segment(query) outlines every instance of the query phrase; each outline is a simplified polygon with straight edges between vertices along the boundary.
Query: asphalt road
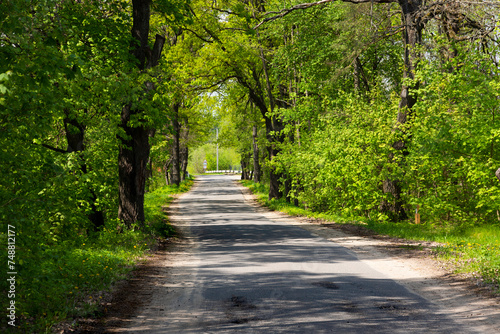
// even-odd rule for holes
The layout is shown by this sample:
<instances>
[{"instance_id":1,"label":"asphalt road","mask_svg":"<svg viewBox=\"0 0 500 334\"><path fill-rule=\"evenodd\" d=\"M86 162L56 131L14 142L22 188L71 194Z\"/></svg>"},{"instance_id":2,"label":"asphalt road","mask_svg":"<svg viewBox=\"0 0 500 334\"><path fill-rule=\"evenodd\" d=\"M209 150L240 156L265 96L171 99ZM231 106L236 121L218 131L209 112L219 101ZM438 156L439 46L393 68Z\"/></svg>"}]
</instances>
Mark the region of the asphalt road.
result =
<instances>
[{"instance_id":1,"label":"asphalt road","mask_svg":"<svg viewBox=\"0 0 500 334\"><path fill-rule=\"evenodd\" d=\"M415 294L358 259L355 253L296 226L269 220L245 202L241 190L234 184L235 176L199 176L197 187L179 200L180 215L192 241L183 260L172 266L171 275L157 290L152 302L129 328L129 332L140 333L475 333L474 329L466 328L450 319L435 305Z\"/></svg>"}]
</instances>

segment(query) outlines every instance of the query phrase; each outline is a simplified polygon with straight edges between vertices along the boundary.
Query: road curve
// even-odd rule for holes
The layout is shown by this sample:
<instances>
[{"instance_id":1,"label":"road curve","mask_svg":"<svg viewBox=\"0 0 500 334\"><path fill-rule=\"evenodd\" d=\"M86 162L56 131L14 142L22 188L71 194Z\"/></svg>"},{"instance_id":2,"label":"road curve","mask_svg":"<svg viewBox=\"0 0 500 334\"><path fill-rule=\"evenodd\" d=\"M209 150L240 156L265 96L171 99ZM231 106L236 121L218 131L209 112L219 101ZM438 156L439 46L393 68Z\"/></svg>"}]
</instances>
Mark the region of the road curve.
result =
<instances>
[{"instance_id":1,"label":"road curve","mask_svg":"<svg viewBox=\"0 0 500 334\"><path fill-rule=\"evenodd\" d=\"M192 242L166 265L168 274L160 280L150 304L121 332L140 333L372 333L479 333L455 322L436 306L424 298L415 294L358 259L354 252L296 226L269 220L245 202L242 192L234 183L235 177L219 175L197 177L197 186L178 201L180 225Z\"/></svg>"}]
</instances>

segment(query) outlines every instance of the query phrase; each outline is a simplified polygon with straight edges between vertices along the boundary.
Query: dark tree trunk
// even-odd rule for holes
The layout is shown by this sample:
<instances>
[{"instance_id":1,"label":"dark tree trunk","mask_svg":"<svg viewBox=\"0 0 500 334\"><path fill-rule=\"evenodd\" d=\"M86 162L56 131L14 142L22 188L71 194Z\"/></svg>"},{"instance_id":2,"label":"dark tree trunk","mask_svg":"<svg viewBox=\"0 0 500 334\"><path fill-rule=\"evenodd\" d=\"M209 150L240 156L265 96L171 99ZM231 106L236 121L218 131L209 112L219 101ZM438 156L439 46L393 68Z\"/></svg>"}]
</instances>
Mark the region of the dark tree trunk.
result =
<instances>
[{"instance_id":1,"label":"dark tree trunk","mask_svg":"<svg viewBox=\"0 0 500 334\"><path fill-rule=\"evenodd\" d=\"M133 24L131 32L134 40L132 48L132 52L138 62L137 66L141 71L146 67L146 63L151 52L148 45L150 15L150 6L151 0L132 0L133 8Z\"/></svg>"},{"instance_id":2,"label":"dark tree trunk","mask_svg":"<svg viewBox=\"0 0 500 334\"><path fill-rule=\"evenodd\" d=\"M241 180L246 180L247 178L246 176L247 170L246 162L243 156L241 160L241 162L240 160L242 171L241 176Z\"/></svg>"},{"instance_id":3,"label":"dark tree trunk","mask_svg":"<svg viewBox=\"0 0 500 334\"><path fill-rule=\"evenodd\" d=\"M262 90L260 86L258 86L259 81L255 70L253 74L256 84L257 82L257 87L252 87L245 79L244 75L238 75L237 78L242 85L248 89L250 101L259 109L265 121L266 129L266 137L268 141L268 155L270 162L279 152L279 148L276 146L284 140L280 132L283 130L282 123L274 116L271 118L268 114L268 110ZM276 172L275 168L270 168L270 182L269 199L276 198L281 198L282 194L280 191L280 174Z\"/></svg>"},{"instance_id":4,"label":"dark tree trunk","mask_svg":"<svg viewBox=\"0 0 500 334\"><path fill-rule=\"evenodd\" d=\"M187 176L187 172L188 160L189 156L188 154L189 150L187 146L188 145L182 145L180 151L180 161L181 177L181 181L182 181L186 180Z\"/></svg>"},{"instance_id":5,"label":"dark tree trunk","mask_svg":"<svg viewBox=\"0 0 500 334\"><path fill-rule=\"evenodd\" d=\"M172 184L180 185L181 180L180 161L180 133L179 112L180 104L175 102L171 110L173 111L172 116L173 137L172 148L172 181L171 179Z\"/></svg>"},{"instance_id":6,"label":"dark tree trunk","mask_svg":"<svg viewBox=\"0 0 500 334\"><path fill-rule=\"evenodd\" d=\"M184 125L181 131L182 137L181 135L180 152L180 162L181 176L181 180L184 181L187 177L187 171L189 155L188 141L189 135L189 128L188 119L184 117Z\"/></svg>"},{"instance_id":7,"label":"dark tree trunk","mask_svg":"<svg viewBox=\"0 0 500 334\"><path fill-rule=\"evenodd\" d=\"M119 153L119 206L118 217L129 226L133 223L138 222L144 222L145 218L144 211L144 198L148 161L150 148L149 143L149 130L143 126L129 127L128 123L133 112L131 110L131 103L123 108L121 125L129 139L120 138L121 142Z\"/></svg>"},{"instance_id":8,"label":"dark tree trunk","mask_svg":"<svg viewBox=\"0 0 500 334\"><path fill-rule=\"evenodd\" d=\"M266 128L266 133L268 141L268 148L267 146L270 162L278 155L279 151L277 145L283 141L283 139L280 133L282 129L282 124L274 116L273 119L267 117L265 118ZM275 167L270 167L270 182L269 199L275 198L277 199L283 196L281 189L280 191L281 181L281 173L276 172Z\"/></svg>"},{"instance_id":9,"label":"dark tree trunk","mask_svg":"<svg viewBox=\"0 0 500 334\"><path fill-rule=\"evenodd\" d=\"M243 153L241 157L242 176L241 179L244 180L251 180L251 172L250 167L251 153L249 152L245 153Z\"/></svg>"},{"instance_id":10,"label":"dark tree trunk","mask_svg":"<svg viewBox=\"0 0 500 334\"><path fill-rule=\"evenodd\" d=\"M423 23L419 19L418 12L422 7L422 0L401 0L399 1L403 14L403 22L405 26L404 35L405 54L404 55L404 78L414 79L414 72L418 56L417 51L415 47L421 44L422 38ZM396 130L401 134L400 138L392 145L404 158L408 153L408 148L405 139L405 135L408 139L407 127L407 123L411 121L412 114L412 110L417 98L415 93L418 88L418 83L411 85L403 84L400 97L399 110L397 117L397 126ZM400 180L389 178L383 182L383 192L391 194L392 200L383 202L380 207L381 211L385 212L394 220L403 220L409 217L404 209L404 204L401 198L401 191Z\"/></svg>"},{"instance_id":11,"label":"dark tree trunk","mask_svg":"<svg viewBox=\"0 0 500 334\"><path fill-rule=\"evenodd\" d=\"M253 178L255 182L260 182L261 176L261 168L259 156L259 147L257 141L257 134L258 136L257 130L257 126L254 125L252 130L253 144L253 156L254 174L254 178Z\"/></svg>"},{"instance_id":12,"label":"dark tree trunk","mask_svg":"<svg viewBox=\"0 0 500 334\"><path fill-rule=\"evenodd\" d=\"M126 138L119 138L121 142L118 159L119 177L119 202L118 217L129 227L134 223L144 221L144 197L149 155L150 151L149 140L150 129L144 124L137 124L132 127L130 123L131 116L141 114L142 110L132 108L132 101L122 108L121 119L121 126L127 136ZM137 60L137 66L140 71L157 65L166 39L158 34L152 51L148 46L150 7L151 0L133 0L133 24L131 32L134 41L131 46L131 51ZM153 84L146 83L145 91L154 89Z\"/></svg>"},{"instance_id":13,"label":"dark tree trunk","mask_svg":"<svg viewBox=\"0 0 500 334\"><path fill-rule=\"evenodd\" d=\"M73 152L83 152L85 148L84 139L86 128L85 126L76 120L66 117L64 120L64 125L66 136L68 146L66 152L70 153ZM86 174L86 166L84 171Z\"/></svg>"}]
</instances>

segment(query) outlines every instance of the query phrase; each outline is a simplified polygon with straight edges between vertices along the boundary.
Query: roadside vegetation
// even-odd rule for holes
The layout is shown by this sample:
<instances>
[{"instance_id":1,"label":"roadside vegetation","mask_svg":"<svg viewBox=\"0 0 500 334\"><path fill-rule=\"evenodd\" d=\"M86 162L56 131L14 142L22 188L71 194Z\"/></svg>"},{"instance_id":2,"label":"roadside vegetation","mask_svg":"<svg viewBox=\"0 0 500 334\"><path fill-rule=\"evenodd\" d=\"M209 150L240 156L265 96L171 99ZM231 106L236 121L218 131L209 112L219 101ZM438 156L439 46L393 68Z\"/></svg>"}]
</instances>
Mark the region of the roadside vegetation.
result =
<instances>
[{"instance_id":1,"label":"roadside vegetation","mask_svg":"<svg viewBox=\"0 0 500 334\"><path fill-rule=\"evenodd\" d=\"M494 285L497 293L500 293L500 226L488 225L459 226L443 223L439 224L423 222L417 225L411 220L396 223L387 221L383 222L366 218L360 218L354 219L339 215L321 212L315 212L309 209L295 205L283 199L268 199L268 186L248 180L244 180L240 182L252 191L260 203L272 210L279 211L292 216L314 218L327 223L360 225L379 234L411 240L420 241L431 241L436 242L440 245L433 249L434 254L440 259L451 262L457 273L462 273Z\"/></svg>"},{"instance_id":2,"label":"roadside vegetation","mask_svg":"<svg viewBox=\"0 0 500 334\"><path fill-rule=\"evenodd\" d=\"M128 272L134 269L135 264L157 248L158 242L176 236L176 231L169 223L164 211L177 194L188 191L193 183L193 179L189 179L178 185L161 186L145 195L145 203L146 221L143 227L135 226L128 230L117 220L107 222L101 232L91 233L75 230L64 240L53 240L39 243L35 252L28 254L24 250L19 250L19 258L16 306L17 316L16 327L19 332L34 333L49 332L51 327L59 322L74 318L99 316L105 310L101 303L103 298L117 281L125 279ZM6 283L2 281L2 291L7 291Z\"/></svg>"}]
</instances>

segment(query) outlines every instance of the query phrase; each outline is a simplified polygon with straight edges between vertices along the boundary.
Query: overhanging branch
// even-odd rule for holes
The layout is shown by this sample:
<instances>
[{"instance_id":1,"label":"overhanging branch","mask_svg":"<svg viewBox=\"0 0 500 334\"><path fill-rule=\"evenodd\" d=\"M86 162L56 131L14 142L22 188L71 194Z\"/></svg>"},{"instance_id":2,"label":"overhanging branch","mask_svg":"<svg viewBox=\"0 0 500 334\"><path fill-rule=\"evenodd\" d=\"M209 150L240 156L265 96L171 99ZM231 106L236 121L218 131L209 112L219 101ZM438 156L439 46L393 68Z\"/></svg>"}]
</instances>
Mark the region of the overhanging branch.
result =
<instances>
[{"instance_id":1,"label":"overhanging branch","mask_svg":"<svg viewBox=\"0 0 500 334\"><path fill-rule=\"evenodd\" d=\"M296 10L301 10L320 5L332 2L337 1L337 0L319 0L321 1L310 3L305 3L299 4L289 8L276 12L277 11L272 12L268 12L263 15L270 15L274 14L274 16L268 17L263 20L257 25L253 29L257 29L263 24L281 18ZM356 4L365 3L397 3L399 0L338 0L344 2L352 3Z\"/></svg>"}]
</instances>

